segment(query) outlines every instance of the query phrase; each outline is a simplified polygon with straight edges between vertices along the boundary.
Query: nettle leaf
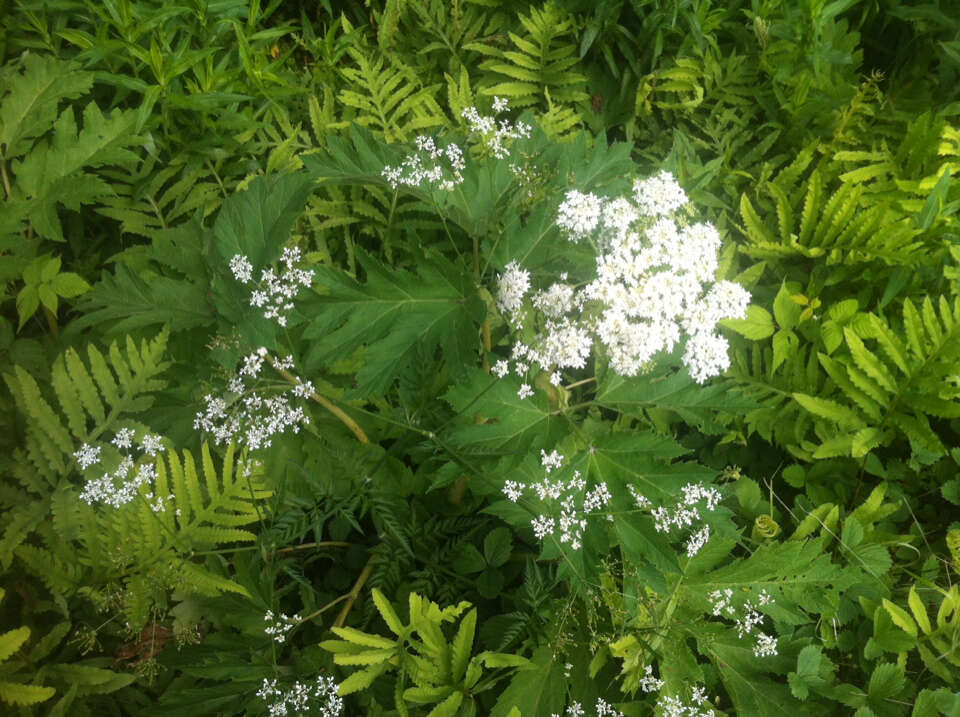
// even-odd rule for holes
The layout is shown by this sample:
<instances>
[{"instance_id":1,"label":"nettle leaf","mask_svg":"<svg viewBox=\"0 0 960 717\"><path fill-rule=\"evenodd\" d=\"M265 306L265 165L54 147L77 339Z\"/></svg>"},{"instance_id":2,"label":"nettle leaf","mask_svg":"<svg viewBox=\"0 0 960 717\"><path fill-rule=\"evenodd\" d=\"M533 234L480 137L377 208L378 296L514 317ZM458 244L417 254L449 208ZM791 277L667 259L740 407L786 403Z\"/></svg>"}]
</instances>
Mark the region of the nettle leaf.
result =
<instances>
[{"instance_id":1,"label":"nettle leaf","mask_svg":"<svg viewBox=\"0 0 960 717\"><path fill-rule=\"evenodd\" d=\"M224 202L213 228L215 239L215 254L225 271L231 259L237 254L245 254L257 271L264 268L278 258L296 220L303 211L314 184L313 179L303 172L258 178L251 182L246 189L233 195Z\"/></svg>"},{"instance_id":2,"label":"nettle leaf","mask_svg":"<svg viewBox=\"0 0 960 717\"><path fill-rule=\"evenodd\" d=\"M92 88L94 73L82 71L76 63L63 61L48 55L25 54L23 58L23 73L14 74L5 92L0 97L0 155L5 159L21 156L29 150L32 140L49 130L56 118L56 110L60 101L79 97Z\"/></svg>"},{"instance_id":3,"label":"nettle leaf","mask_svg":"<svg viewBox=\"0 0 960 717\"><path fill-rule=\"evenodd\" d=\"M304 311L314 316L303 335L312 342L304 363L308 366L328 365L350 355L365 343L367 360L357 374L353 397L384 392L417 356L418 349L440 347L448 364L455 371L474 362L479 348L477 325L482 319L486 307L475 291L471 274L440 256L425 257L418 267L418 275L383 266L359 249L356 255L367 276L366 284L361 284L342 271L328 267L317 267L316 282L329 292L304 303Z\"/></svg>"},{"instance_id":4,"label":"nettle leaf","mask_svg":"<svg viewBox=\"0 0 960 717\"><path fill-rule=\"evenodd\" d=\"M522 715L546 715L562 711L565 699L563 668L559 660L554 660L552 652L548 646L537 647L531 660L536 669L518 671L501 695L493 709L490 717L503 717L515 709L519 709Z\"/></svg>"},{"instance_id":5,"label":"nettle leaf","mask_svg":"<svg viewBox=\"0 0 960 717\"><path fill-rule=\"evenodd\" d=\"M645 410L662 409L673 412L689 424L707 433L718 433L723 429L716 419L717 413L721 411L737 414L758 408L759 404L748 398L721 381L715 381L705 386L697 384L685 370L666 376L646 375L626 378L608 370L604 370L598 378L598 388L595 400L599 405L632 415L644 415Z\"/></svg>"},{"instance_id":6,"label":"nettle leaf","mask_svg":"<svg viewBox=\"0 0 960 717\"><path fill-rule=\"evenodd\" d=\"M551 447L559 438L566 419L552 412L544 392L538 392L531 398L523 399L518 396L519 382L510 378L499 379L478 369L471 369L467 375L467 380L452 387L443 398L460 414L459 421L445 434L452 443L474 451L488 453L519 453Z\"/></svg>"}]
</instances>

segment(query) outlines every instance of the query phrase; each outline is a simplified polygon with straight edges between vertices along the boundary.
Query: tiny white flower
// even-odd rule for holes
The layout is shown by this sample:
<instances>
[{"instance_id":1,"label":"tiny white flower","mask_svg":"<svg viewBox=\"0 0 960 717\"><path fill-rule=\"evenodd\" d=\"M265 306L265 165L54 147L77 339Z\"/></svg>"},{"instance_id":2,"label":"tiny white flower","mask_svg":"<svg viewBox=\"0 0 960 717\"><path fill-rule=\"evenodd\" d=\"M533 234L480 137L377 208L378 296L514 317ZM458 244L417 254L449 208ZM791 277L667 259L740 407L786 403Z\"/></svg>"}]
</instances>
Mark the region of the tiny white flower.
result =
<instances>
[{"instance_id":1,"label":"tiny white flower","mask_svg":"<svg viewBox=\"0 0 960 717\"><path fill-rule=\"evenodd\" d=\"M92 446L84 443L79 450L72 454L77 460L81 470L85 469L100 462L101 446Z\"/></svg>"}]
</instances>

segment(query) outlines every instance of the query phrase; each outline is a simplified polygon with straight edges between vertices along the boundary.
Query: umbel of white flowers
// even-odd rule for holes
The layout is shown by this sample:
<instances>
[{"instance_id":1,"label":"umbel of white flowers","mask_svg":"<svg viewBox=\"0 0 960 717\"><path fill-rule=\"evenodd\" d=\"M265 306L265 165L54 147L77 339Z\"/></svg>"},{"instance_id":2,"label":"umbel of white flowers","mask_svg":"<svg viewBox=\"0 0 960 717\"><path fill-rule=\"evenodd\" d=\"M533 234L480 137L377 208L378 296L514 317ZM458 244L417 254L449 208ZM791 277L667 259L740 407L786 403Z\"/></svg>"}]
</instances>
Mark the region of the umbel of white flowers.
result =
<instances>
[{"instance_id":1,"label":"umbel of white flowers","mask_svg":"<svg viewBox=\"0 0 960 717\"><path fill-rule=\"evenodd\" d=\"M709 222L679 226L672 214L687 203L687 196L671 175L664 170L657 175L634 183L632 196L609 199L572 189L558 208L557 224L573 242L589 241L597 250L595 279L578 288L567 283L567 276L527 298L531 285L530 274L516 262L510 262L498 279L498 306L515 330L533 313L542 328L531 345L516 343L511 356L515 371L523 377L535 365L552 373L551 383L560 383L560 370L583 368L595 343L602 345L613 371L622 376L635 376L658 353L671 351L685 337L683 363L699 384L729 368L728 342L716 332L716 323L725 318L745 318L750 295L741 285L728 281L713 281L718 267L719 233ZM501 378L510 371L509 361L499 361L493 369ZM519 394L522 398L533 394L530 386L524 383Z\"/></svg>"}]
</instances>

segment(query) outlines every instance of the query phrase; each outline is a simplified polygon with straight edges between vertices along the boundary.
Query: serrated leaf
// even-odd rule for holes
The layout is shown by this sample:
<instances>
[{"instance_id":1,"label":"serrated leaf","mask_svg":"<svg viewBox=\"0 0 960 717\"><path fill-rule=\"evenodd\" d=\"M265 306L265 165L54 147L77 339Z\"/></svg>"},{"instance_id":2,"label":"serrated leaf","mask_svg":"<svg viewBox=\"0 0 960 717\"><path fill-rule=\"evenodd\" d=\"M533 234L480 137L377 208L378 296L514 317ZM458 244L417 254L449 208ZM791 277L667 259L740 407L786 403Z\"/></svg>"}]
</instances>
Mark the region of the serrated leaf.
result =
<instances>
[{"instance_id":1,"label":"serrated leaf","mask_svg":"<svg viewBox=\"0 0 960 717\"><path fill-rule=\"evenodd\" d=\"M884 608L890 616L894 624L901 628L912 637L917 637L917 624L907 612L886 598L883 598L882 603Z\"/></svg>"},{"instance_id":2,"label":"serrated leaf","mask_svg":"<svg viewBox=\"0 0 960 717\"><path fill-rule=\"evenodd\" d=\"M0 700L4 701L10 704L25 706L40 703L52 697L56 692L55 688L36 685L28 685L4 681L0 681Z\"/></svg>"},{"instance_id":3,"label":"serrated leaf","mask_svg":"<svg viewBox=\"0 0 960 717\"><path fill-rule=\"evenodd\" d=\"M463 678L471 655L477 619L477 610L473 607L462 620L452 644L451 657L451 673L453 683L459 683Z\"/></svg>"},{"instance_id":4,"label":"serrated leaf","mask_svg":"<svg viewBox=\"0 0 960 717\"><path fill-rule=\"evenodd\" d=\"M396 636L404 636L407 631L390 603L379 589L374 588L371 592L372 597L377 608L388 627Z\"/></svg>"},{"instance_id":5,"label":"serrated leaf","mask_svg":"<svg viewBox=\"0 0 960 717\"><path fill-rule=\"evenodd\" d=\"M719 322L720 326L728 328L751 340L760 340L771 336L776 329L773 318L769 312L759 305L751 304L747 309L747 315L745 319L725 319Z\"/></svg>"},{"instance_id":6,"label":"serrated leaf","mask_svg":"<svg viewBox=\"0 0 960 717\"><path fill-rule=\"evenodd\" d=\"M378 648L395 648L397 644L396 642L378 635L371 634L349 627L332 627L331 630L340 637L348 641L358 644Z\"/></svg>"},{"instance_id":7,"label":"serrated leaf","mask_svg":"<svg viewBox=\"0 0 960 717\"><path fill-rule=\"evenodd\" d=\"M366 362L357 375L357 387L348 396L360 397L384 392L392 382L417 356L418 351L431 351L437 346L441 347L452 370L457 373L472 362L471 358L479 349L476 327L486 309L475 293L472 279L458 267L439 255L425 260L418 266L419 277L400 270L389 270L360 249L356 251L357 262L366 270L367 282L361 285L341 271L326 267L317 267L316 282L328 292L304 304L304 310L315 316L303 334L312 344L306 358L307 365L324 365L349 356L363 344L367 344Z\"/></svg>"},{"instance_id":8,"label":"serrated leaf","mask_svg":"<svg viewBox=\"0 0 960 717\"><path fill-rule=\"evenodd\" d=\"M6 660L11 656L29 639L30 633L29 627L24 626L4 633L0 636L0 662Z\"/></svg>"}]
</instances>

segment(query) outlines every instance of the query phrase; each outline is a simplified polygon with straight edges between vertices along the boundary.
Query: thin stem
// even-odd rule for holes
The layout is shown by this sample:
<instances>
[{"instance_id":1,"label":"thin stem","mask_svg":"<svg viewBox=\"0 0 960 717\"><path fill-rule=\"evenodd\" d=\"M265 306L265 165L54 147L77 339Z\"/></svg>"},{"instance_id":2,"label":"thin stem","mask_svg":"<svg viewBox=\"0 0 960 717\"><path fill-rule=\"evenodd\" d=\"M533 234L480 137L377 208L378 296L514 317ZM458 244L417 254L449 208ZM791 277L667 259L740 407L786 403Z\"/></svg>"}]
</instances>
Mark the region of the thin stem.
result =
<instances>
[{"instance_id":1,"label":"thin stem","mask_svg":"<svg viewBox=\"0 0 960 717\"><path fill-rule=\"evenodd\" d=\"M334 623L334 627L342 627L350 610L357 598L363 586L366 582L371 574L373 569L373 563L376 558L376 554L372 554L363 569L350 592L346 595L347 601Z\"/></svg>"},{"instance_id":2,"label":"thin stem","mask_svg":"<svg viewBox=\"0 0 960 717\"><path fill-rule=\"evenodd\" d=\"M325 397L315 392L310 392L310 397L339 419L355 435L359 442L364 443L369 443L368 437L359 425L345 412ZM298 385L299 381L294 375L278 366L275 359L271 356L270 361L274 368L282 376L290 383L294 385Z\"/></svg>"},{"instance_id":3,"label":"thin stem","mask_svg":"<svg viewBox=\"0 0 960 717\"><path fill-rule=\"evenodd\" d=\"M5 161L0 160L0 177L2 177L2 180L6 198L9 199L11 195L11 188Z\"/></svg>"},{"instance_id":4,"label":"thin stem","mask_svg":"<svg viewBox=\"0 0 960 717\"><path fill-rule=\"evenodd\" d=\"M597 380L595 376L594 376L569 384L564 387L565 389L569 390L574 388Z\"/></svg>"},{"instance_id":5,"label":"thin stem","mask_svg":"<svg viewBox=\"0 0 960 717\"><path fill-rule=\"evenodd\" d=\"M284 548L275 551L276 554L284 553L313 548L330 547L351 547L357 544L341 541L324 541L320 542L315 542L297 545Z\"/></svg>"}]
</instances>

